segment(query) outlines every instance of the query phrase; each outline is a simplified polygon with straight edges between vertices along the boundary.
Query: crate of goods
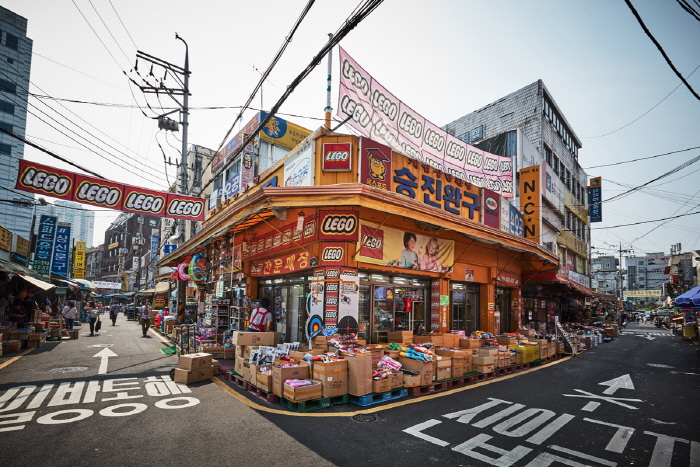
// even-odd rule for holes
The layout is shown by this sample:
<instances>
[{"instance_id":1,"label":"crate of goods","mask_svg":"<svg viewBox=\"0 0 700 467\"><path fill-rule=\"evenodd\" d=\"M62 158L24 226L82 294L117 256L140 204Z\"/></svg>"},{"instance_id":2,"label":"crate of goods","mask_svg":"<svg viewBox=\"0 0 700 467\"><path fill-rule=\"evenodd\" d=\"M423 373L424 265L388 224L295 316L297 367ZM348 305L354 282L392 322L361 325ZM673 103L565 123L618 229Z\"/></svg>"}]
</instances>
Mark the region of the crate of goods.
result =
<instances>
[{"instance_id":1,"label":"crate of goods","mask_svg":"<svg viewBox=\"0 0 700 467\"><path fill-rule=\"evenodd\" d=\"M268 393L272 393L272 374L270 365L265 365L257 368L256 379L255 386Z\"/></svg>"},{"instance_id":2,"label":"crate of goods","mask_svg":"<svg viewBox=\"0 0 700 467\"><path fill-rule=\"evenodd\" d=\"M329 337L322 335L321 336L317 336L313 338L312 339L312 349L323 350L325 350L324 351L328 349L328 343Z\"/></svg>"},{"instance_id":3,"label":"crate of goods","mask_svg":"<svg viewBox=\"0 0 700 467\"><path fill-rule=\"evenodd\" d=\"M452 378L459 378L463 376L466 372L465 368L467 356L467 352L462 350L448 349L437 349L436 353L441 356L450 357L452 362ZM469 355L469 371L471 371L471 355Z\"/></svg>"},{"instance_id":4,"label":"crate of goods","mask_svg":"<svg viewBox=\"0 0 700 467\"><path fill-rule=\"evenodd\" d=\"M174 373L173 382L178 383L190 384L210 379L214 376L214 366L208 366L210 367L191 370L183 369L175 369Z\"/></svg>"},{"instance_id":5,"label":"crate of goods","mask_svg":"<svg viewBox=\"0 0 700 467\"><path fill-rule=\"evenodd\" d=\"M280 333L270 332L256 332L234 331L231 340L232 344L239 345L255 345L276 346L280 338Z\"/></svg>"},{"instance_id":6,"label":"crate of goods","mask_svg":"<svg viewBox=\"0 0 700 467\"><path fill-rule=\"evenodd\" d=\"M408 344L413 342L413 331L389 331L387 334L388 338L388 342L391 343Z\"/></svg>"},{"instance_id":7,"label":"crate of goods","mask_svg":"<svg viewBox=\"0 0 700 467\"><path fill-rule=\"evenodd\" d=\"M310 369L308 365L291 364L287 363L289 365L295 365L286 367L272 366L272 372L273 378L272 385L274 394L280 397L284 397L284 382L291 379L308 379L310 376ZM319 381L319 387L322 395L322 387ZM240 357L235 360L238 361Z\"/></svg>"},{"instance_id":8,"label":"crate of goods","mask_svg":"<svg viewBox=\"0 0 700 467\"><path fill-rule=\"evenodd\" d=\"M345 355L348 365L348 393L357 396L362 396L373 392L372 379L372 356L369 352L353 355Z\"/></svg>"},{"instance_id":9,"label":"crate of goods","mask_svg":"<svg viewBox=\"0 0 700 467\"><path fill-rule=\"evenodd\" d=\"M421 386L431 384L433 380L433 362L431 361L425 362L405 357L400 357L399 361L402 365L402 369L410 371L419 375L420 376Z\"/></svg>"},{"instance_id":10,"label":"crate of goods","mask_svg":"<svg viewBox=\"0 0 700 467\"><path fill-rule=\"evenodd\" d=\"M79 339L79 330L71 330L69 331L68 331L70 339L72 340L76 340Z\"/></svg>"},{"instance_id":11,"label":"crate of goods","mask_svg":"<svg viewBox=\"0 0 700 467\"><path fill-rule=\"evenodd\" d=\"M439 381L452 378L452 361L450 357L436 356L434 362L433 370L434 374L433 379L435 381Z\"/></svg>"},{"instance_id":12,"label":"crate of goods","mask_svg":"<svg viewBox=\"0 0 700 467\"><path fill-rule=\"evenodd\" d=\"M474 356L473 359L473 363L474 371L481 373L490 373L496 370L495 369L496 357L486 356Z\"/></svg>"},{"instance_id":13,"label":"crate of goods","mask_svg":"<svg viewBox=\"0 0 700 467\"><path fill-rule=\"evenodd\" d=\"M517 342L517 338L512 336L498 336L497 335L496 340L500 345L507 345L516 344Z\"/></svg>"},{"instance_id":14,"label":"crate of goods","mask_svg":"<svg viewBox=\"0 0 700 467\"><path fill-rule=\"evenodd\" d=\"M403 387L403 377L404 373L399 370L400 371L393 372L391 375L391 382L392 390L398 388Z\"/></svg>"},{"instance_id":15,"label":"crate of goods","mask_svg":"<svg viewBox=\"0 0 700 467\"><path fill-rule=\"evenodd\" d=\"M459 335L451 333L445 333L447 334L443 334L443 345L441 346L448 348L455 347L459 347L459 342L460 340Z\"/></svg>"},{"instance_id":16,"label":"crate of goods","mask_svg":"<svg viewBox=\"0 0 700 467\"><path fill-rule=\"evenodd\" d=\"M340 396L348 393L348 364L347 360L332 360L327 362L321 361L314 362L313 368L312 379L322 382L322 397L326 398Z\"/></svg>"},{"instance_id":17,"label":"crate of goods","mask_svg":"<svg viewBox=\"0 0 700 467\"><path fill-rule=\"evenodd\" d=\"M422 375L418 374L419 375L413 375L405 373L403 373L403 386L408 388L411 387L418 387L423 385L422 382Z\"/></svg>"},{"instance_id":18,"label":"crate of goods","mask_svg":"<svg viewBox=\"0 0 700 467\"><path fill-rule=\"evenodd\" d=\"M518 331L519 333L520 334L526 337L531 337L535 336L536 332L534 329L523 329Z\"/></svg>"},{"instance_id":19,"label":"crate of goods","mask_svg":"<svg viewBox=\"0 0 700 467\"><path fill-rule=\"evenodd\" d=\"M292 402L299 402L322 398L322 385L320 381L306 380L304 381L311 381L311 383L303 386L298 386L294 383L289 383L285 382L283 386L283 397ZM288 381L295 381L293 380L285 380Z\"/></svg>"},{"instance_id":20,"label":"crate of goods","mask_svg":"<svg viewBox=\"0 0 700 467\"><path fill-rule=\"evenodd\" d=\"M13 340L9 340L5 341L2 342L3 351L6 352L16 352L20 350L21 341L14 339Z\"/></svg>"},{"instance_id":21,"label":"crate of goods","mask_svg":"<svg viewBox=\"0 0 700 467\"><path fill-rule=\"evenodd\" d=\"M392 390L392 383L390 378L384 378L386 379L373 380L373 393L378 393L387 392Z\"/></svg>"},{"instance_id":22,"label":"crate of goods","mask_svg":"<svg viewBox=\"0 0 700 467\"><path fill-rule=\"evenodd\" d=\"M471 349L477 349L481 347L482 341L483 340L477 339L459 339L459 346L460 348Z\"/></svg>"}]
</instances>

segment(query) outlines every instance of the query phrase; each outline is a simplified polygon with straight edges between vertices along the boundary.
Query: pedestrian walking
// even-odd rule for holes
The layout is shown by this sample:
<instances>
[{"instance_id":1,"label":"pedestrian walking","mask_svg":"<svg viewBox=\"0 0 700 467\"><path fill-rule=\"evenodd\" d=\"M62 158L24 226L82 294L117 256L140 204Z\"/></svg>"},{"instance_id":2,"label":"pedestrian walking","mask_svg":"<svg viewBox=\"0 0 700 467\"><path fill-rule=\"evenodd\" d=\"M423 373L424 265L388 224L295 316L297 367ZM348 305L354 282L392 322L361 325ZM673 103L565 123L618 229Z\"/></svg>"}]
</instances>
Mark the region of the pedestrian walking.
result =
<instances>
[{"instance_id":1,"label":"pedestrian walking","mask_svg":"<svg viewBox=\"0 0 700 467\"><path fill-rule=\"evenodd\" d=\"M110 318L112 322L112 326L115 326L116 324L117 317L120 311L120 305L114 301L113 301L111 305L109 310Z\"/></svg>"},{"instance_id":2,"label":"pedestrian walking","mask_svg":"<svg viewBox=\"0 0 700 467\"><path fill-rule=\"evenodd\" d=\"M149 301L146 301L144 305L141 306L139 310L140 314L143 337L146 337L148 331L150 327L150 317L151 305Z\"/></svg>"},{"instance_id":3,"label":"pedestrian walking","mask_svg":"<svg viewBox=\"0 0 700 467\"><path fill-rule=\"evenodd\" d=\"M62 311L63 318L66 324L66 331L73 331L74 322L78 315L78 312L74 301L70 300L66 302L66 304Z\"/></svg>"},{"instance_id":4,"label":"pedestrian walking","mask_svg":"<svg viewBox=\"0 0 700 467\"><path fill-rule=\"evenodd\" d=\"M86 320L90 327L90 336L94 336L96 329L97 324L99 321L99 312L96 306L94 301L90 301L88 306L84 308L86 315ZM99 332L99 329L96 331Z\"/></svg>"}]
</instances>

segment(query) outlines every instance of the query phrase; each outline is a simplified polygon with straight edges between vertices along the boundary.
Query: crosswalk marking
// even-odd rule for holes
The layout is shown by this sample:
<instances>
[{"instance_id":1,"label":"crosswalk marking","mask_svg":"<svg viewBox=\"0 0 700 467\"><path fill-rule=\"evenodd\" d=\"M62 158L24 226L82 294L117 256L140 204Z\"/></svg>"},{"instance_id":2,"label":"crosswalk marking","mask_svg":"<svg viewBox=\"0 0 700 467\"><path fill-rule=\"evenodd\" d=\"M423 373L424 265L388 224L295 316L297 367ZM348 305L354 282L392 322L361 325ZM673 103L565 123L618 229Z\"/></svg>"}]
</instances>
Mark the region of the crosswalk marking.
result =
<instances>
[{"instance_id":1,"label":"crosswalk marking","mask_svg":"<svg viewBox=\"0 0 700 467\"><path fill-rule=\"evenodd\" d=\"M642 332L628 331L625 331L619 335L639 335L660 336L673 336L675 335L671 333L655 332Z\"/></svg>"}]
</instances>

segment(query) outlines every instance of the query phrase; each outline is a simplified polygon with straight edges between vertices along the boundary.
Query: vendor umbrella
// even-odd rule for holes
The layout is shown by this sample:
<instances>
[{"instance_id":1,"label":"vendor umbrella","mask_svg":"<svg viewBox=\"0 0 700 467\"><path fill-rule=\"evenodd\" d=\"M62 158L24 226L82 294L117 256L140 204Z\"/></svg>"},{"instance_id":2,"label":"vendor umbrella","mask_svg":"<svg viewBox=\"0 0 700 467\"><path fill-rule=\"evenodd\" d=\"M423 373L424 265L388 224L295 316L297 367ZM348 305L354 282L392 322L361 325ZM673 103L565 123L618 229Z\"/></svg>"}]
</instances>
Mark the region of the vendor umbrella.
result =
<instances>
[{"instance_id":1,"label":"vendor umbrella","mask_svg":"<svg viewBox=\"0 0 700 467\"><path fill-rule=\"evenodd\" d=\"M700 305L700 285L677 297L674 302L674 306L687 307L697 306Z\"/></svg>"}]
</instances>

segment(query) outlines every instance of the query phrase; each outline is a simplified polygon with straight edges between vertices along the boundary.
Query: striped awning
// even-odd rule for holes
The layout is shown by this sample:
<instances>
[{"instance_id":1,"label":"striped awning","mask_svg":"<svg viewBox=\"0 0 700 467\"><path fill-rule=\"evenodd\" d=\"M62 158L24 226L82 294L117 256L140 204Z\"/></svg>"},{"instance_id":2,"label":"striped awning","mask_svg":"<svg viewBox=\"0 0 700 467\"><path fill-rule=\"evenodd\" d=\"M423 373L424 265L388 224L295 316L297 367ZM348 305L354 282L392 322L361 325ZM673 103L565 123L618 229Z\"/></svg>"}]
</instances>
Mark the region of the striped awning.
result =
<instances>
[{"instance_id":1,"label":"striped awning","mask_svg":"<svg viewBox=\"0 0 700 467\"><path fill-rule=\"evenodd\" d=\"M37 278L28 275L20 274L19 273L19 277L33 285L43 290L48 290L56 287L55 285Z\"/></svg>"}]
</instances>

